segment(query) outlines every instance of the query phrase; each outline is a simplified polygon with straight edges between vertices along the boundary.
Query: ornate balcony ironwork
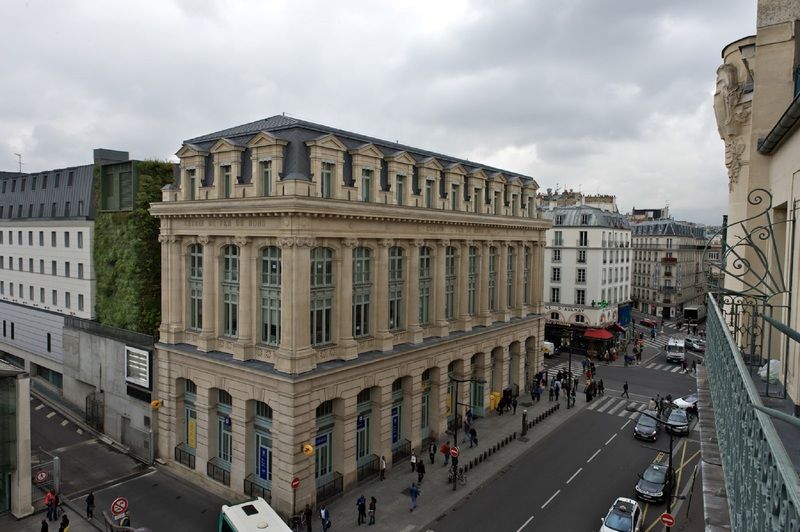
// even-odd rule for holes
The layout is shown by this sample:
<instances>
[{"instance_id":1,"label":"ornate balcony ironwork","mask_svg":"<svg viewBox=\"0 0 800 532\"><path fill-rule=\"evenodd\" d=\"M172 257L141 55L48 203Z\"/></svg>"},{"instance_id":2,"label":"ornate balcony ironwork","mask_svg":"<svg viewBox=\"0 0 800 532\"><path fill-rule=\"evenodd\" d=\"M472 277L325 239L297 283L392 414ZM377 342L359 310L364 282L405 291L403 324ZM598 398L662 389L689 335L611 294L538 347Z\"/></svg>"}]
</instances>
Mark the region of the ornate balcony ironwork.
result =
<instances>
[{"instance_id":1,"label":"ornate balcony ironwork","mask_svg":"<svg viewBox=\"0 0 800 532\"><path fill-rule=\"evenodd\" d=\"M343 477L339 472L334 472L332 478L326 482L318 484L316 492L316 502L318 505L335 497L343 492Z\"/></svg>"}]
</instances>

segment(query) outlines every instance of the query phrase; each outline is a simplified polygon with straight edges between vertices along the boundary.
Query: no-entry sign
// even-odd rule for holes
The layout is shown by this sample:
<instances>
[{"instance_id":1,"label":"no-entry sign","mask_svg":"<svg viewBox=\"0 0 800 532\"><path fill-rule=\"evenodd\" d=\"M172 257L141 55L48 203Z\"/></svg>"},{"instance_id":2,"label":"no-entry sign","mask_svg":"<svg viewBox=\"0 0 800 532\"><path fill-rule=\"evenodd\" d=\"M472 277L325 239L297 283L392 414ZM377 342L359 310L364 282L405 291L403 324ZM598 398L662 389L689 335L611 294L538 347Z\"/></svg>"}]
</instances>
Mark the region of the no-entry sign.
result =
<instances>
[{"instance_id":1,"label":"no-entry sign","mask_svg":"<svg viewBox=\"0 0 800 532\"><path fill-rule=\"evenodd\" d=\"M294 477L291 482L291 488L295 490L300 486L300 480L298 477Z\"/></svg>"},{"instance_id":2,"label":"no-entry sign","mask_svg":"<svg viewBox=\"0 0 800 532\"><path fill-rule=\"evenodd\" d=\"M451 447L450 451L450 455L455 458L459 456L459 450L458 448L454 446L455 447Z\"/></svg>"},{"instance_id":3,"label":"no-entry sign","mask_svg":"<svg viewBox=\"0 0 800 532\"><path fill-rule=\"evenodd\" d=\"M123 497L117 497L112 503L110 508L113 515L116 516L124 514L128 509L129 504L127 499Z\"/></svg>"},{"instance_id":4,"label":"no-entry sign","mask_svg":"<svg viewBox=\"0 0 800 532\"><path fill-rule=\"evenodd\" d=\"M39 471L35 476L35 480L37 483L41 483L47 480L49 474L45 471Z\"/></svg>"},{"instance_id":5,"label":"no-entry sign","mask_svg":"<svg viewBox=\"0 0 800 532\"><path fill-rule=\"evenodd\" d=\"M671 514L665 512L665 513L661 514L660 519L663 524L667 526L672 526L675 524L675 520L673 516Z\"/></svg>"}]
</instances>

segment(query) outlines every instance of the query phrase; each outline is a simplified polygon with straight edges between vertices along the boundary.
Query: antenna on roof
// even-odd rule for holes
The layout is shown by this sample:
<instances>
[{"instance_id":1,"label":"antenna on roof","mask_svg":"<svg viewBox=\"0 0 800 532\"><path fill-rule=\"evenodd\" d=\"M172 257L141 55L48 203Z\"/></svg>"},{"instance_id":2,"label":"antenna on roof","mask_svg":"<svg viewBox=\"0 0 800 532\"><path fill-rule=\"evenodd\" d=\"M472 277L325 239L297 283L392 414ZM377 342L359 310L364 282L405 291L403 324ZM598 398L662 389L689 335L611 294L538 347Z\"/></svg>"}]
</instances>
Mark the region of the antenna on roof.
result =
<instances>
[{"instance_id":1,"label":"antenna on roof","mask_svg":"<svg viewBox=\"0 0 800 532\"><path fill-rule=\"evenodd\" d=\"M23 163L22 160L22 155L18 153L14 153L18 158L19 173L21 174L22 172Z\"/></svg>"}]
</instances>

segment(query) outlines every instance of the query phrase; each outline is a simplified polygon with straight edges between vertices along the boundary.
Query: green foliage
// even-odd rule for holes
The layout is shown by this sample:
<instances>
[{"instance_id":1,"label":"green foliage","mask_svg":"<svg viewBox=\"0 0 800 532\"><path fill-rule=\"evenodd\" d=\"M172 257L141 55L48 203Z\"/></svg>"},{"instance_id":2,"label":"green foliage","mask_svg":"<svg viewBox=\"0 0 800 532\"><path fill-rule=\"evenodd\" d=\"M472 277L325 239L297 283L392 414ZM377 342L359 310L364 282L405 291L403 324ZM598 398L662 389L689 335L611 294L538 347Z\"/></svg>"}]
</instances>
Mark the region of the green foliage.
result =
<instances>
[{"instance_id":1,"label":"green foliage","mask_svg":"<svg viewBox=\"0 0 800 532\"><path fill-rule=\"evenodd\" d=\"M160 272L161 249L158 240L160 222L149 214L148 209L151 202L161 201L161 187L173 182L172 163L150 160L134 163L134 175L139 175L133 211L119 212L100 212L100 167L95 168L95 204L98 208L95 219L94 255L97 291L96 298L96 308L97 320L103 324L156 336L161 319Z\"/></svg>"}]
</instances>

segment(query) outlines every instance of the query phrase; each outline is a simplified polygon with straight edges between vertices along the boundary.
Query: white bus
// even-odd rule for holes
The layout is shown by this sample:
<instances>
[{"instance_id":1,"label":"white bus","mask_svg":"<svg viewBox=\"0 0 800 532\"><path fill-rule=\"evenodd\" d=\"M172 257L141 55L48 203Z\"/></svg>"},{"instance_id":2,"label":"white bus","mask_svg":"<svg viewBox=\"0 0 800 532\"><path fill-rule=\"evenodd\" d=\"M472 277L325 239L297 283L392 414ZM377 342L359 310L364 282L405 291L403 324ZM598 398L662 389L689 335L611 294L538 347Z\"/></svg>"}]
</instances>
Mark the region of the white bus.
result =
<instances>
[{"instance_id":1,"label":"white bus","mask_svg":"<svg viewBox=\"0 0 800 532\"><path fill-rule=\"evenodd\" d=\"M265 530L271 532L292 532L292 530L286 523L263 498L259 497L253 500L230 506L224 504L220 514L218 532L261 532Z\"/></svg>"},{"instance_id":2,"label":"white bus","mask_svg":"<svg viewBox=\"0 0 800 532\"><path fill-rule=\"evenodd\" d=\"M685 359L685 343L684 339L670 338L669 339L665 348L666 354L666 362L675 362L682 363Z\"/></svg>"}]
</instances>

